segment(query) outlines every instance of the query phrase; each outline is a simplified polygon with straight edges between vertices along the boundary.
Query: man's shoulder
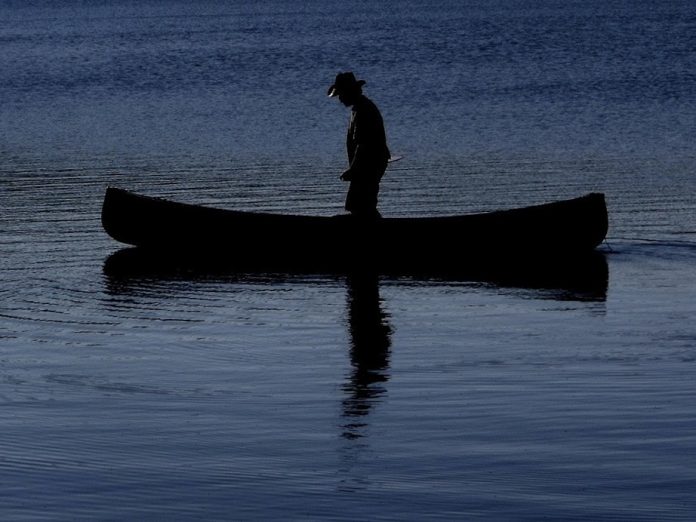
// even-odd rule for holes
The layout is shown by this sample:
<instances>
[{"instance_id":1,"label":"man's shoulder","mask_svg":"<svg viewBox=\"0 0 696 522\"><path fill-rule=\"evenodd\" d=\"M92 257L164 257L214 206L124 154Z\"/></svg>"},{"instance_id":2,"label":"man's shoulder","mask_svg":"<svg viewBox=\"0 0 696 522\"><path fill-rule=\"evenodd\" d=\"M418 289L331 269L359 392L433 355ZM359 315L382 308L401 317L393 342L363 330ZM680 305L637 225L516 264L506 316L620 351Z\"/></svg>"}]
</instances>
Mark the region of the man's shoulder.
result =
<instances>
[{"instance_id":1,"label":"man's shoulder","mask_svg":"<svg viewBox=\"0 0 696 522\"><path fill-rule=\"evenodd\" d=\"M380 111L374 102L365 96L363 94L358 100L353 107L353 110L356 112L368 114L369 113L373 113L379 116Z\"/></svg>"}]
</instances>

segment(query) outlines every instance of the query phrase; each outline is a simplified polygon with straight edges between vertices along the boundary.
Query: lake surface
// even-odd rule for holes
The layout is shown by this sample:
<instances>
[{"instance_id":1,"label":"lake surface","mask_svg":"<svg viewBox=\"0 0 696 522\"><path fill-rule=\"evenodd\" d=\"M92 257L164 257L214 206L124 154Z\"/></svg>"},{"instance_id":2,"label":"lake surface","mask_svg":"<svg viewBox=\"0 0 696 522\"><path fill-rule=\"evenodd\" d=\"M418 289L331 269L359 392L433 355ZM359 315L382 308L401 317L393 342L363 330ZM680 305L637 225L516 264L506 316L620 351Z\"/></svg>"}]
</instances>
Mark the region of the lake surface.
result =
<instances>
[{"instance_id":1,"label":"lake surface","mask_svg":"<svg viewBox=\"0 0 696 522\"><path fill-rule=\"evenodd\" d=\"M3 2L0 11L0 517L6 520L357 520L693 520L696 516L696 155L696 7L688 2L543 2L345 2L340 5L272 1L253 7L241 2ZM260 273L148 274L117 278L103 267L121 247L102 232L99 216L105 186L114 185L151 195L230 208L326 215L341 213L346 186L337 178L345 167L344 135L349 112L325 94L337 71L354 70L384 114L391 150L405 158L388 168L379 203L383 215L443 215L528 205L599 191L606 194L611 228L586 285L570 286L537 281Z\"/></svg>"}]
</instances>

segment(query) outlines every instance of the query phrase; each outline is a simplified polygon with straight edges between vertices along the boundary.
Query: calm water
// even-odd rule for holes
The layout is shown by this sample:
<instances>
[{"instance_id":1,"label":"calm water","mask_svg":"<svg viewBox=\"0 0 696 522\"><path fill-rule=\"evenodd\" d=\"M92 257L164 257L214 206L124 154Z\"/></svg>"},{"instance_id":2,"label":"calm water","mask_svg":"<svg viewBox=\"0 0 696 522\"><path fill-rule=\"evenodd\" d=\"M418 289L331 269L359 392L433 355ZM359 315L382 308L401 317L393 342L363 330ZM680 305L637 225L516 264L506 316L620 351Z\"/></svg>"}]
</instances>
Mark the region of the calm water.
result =
<instances>
[{"instance_id":1,"label":"calm water","mask_svg":"<svg viewBox=\"0 0 696 522\"><path fill-rule=\"evenodd\" d=\"M546 1L386 2L266 2L254 8L240 2L1 2L0 15L0 517L6 520L246 519L693 520L696 516L696 325L696 6L689 2ZM587 288L529 282L267 274L158 274L116 279L102 268L120 246L103 234L98 220L106 185L223 207L329 215L340 212L346 187L339 181L348 111L324 95L336 72L349 69L368 80L366 91L382 108L393 153L405 155L385 176L380 206L384 215L452 214L531 204L602 190L607 196L612 226L599 263L609 272Z\"/></svg>"}]
</instances>

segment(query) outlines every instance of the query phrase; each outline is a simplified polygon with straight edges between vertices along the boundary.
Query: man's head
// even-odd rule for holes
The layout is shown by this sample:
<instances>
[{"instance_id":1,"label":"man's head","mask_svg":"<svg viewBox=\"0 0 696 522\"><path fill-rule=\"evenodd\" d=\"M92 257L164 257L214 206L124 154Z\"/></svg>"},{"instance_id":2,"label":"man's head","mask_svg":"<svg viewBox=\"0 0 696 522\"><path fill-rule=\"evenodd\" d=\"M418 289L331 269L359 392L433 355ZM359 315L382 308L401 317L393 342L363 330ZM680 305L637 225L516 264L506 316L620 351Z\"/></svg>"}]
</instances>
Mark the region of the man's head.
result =
<instances>
[{"instance_id":1,"label":"man's head","mask_svg":"<svg viewBox=\"0 0 696 522\"><path fill-rule=\"evenodd\" d=\"M333 85L329 89L327 93L330 97L338 96L340 101L347 106L353 105L357 99L362 93L362 87L366 82L363 80L356 80L355 75L351 72L344 72L337 75Z\"/></svg>"}]
</instances>

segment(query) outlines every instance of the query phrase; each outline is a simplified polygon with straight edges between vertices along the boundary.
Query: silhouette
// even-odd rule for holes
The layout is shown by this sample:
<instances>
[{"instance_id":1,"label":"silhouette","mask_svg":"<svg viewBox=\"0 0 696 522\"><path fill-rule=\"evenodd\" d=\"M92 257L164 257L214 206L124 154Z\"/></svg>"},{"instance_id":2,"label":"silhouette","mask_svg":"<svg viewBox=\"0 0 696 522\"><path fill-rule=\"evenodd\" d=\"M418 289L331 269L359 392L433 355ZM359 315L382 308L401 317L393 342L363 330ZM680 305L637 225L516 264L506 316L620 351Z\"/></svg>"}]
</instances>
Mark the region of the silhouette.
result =
<instances>
[{"instance_id":1,"label":"silhouette","mask_svg":"<svg viewBox=\"0 0 696 522\"><path fill-rule=\"evenodd\" d=\"M383 119L377 106L362 93L362 87L366 82L362 80L357 80L351 71L337 74L334 84L327 90L330 97L338 96L339 100L347 107L352 107L352 111L347 136L347 150L349 166L339 179L350 182L345 204L345 209L354 215L364 217L378 216L377 201L380 182L391 156L387 145Z\"/></svg>"},{"instance_id":2,"label":"silhouette","mask_svg":"<svg viewBox=\"0 0 696 522\"><path fill-rule=\"evenodd\" d=\"M388 315L382 310L377 273L357 273L347 277L347 310L348 324L351 342L350 358L352 369L349 381L343 388L347 395L343 402L344 430L342 436L349 439L360 438L366 423L361 419L368 414L375 401L386 391L383 385L389 378L389 356L392 330L388 322Z\"/></svg>"},{"instance_id":3,"label":"silhouette","mask_svg":"<svg viewBox=\"0 0 696 522\"><path fill-rule=\"evenodd\" d=\"M528 207L477 214L430 217L398 217L373 220L354 219L349 216L312 216L245 212L181 203L137 194L110 186L106 192L102 209L102 223L106 232L117 241L147 249L164 258L185 257L197 263L214 263L239 270L270 271L282 264L282 269L319 272L352 270L358 265L383 272L465 272L478 265L488 266L493 261L506 271L534 269L548 263L546 259L557 258L551 265L560 267L595 249L605 238L608 228L608 216L604 195L597 193L577 198Z\"/></svg>"}]
</instances>

